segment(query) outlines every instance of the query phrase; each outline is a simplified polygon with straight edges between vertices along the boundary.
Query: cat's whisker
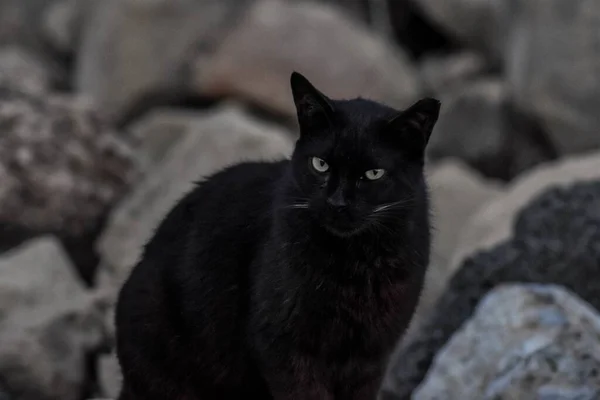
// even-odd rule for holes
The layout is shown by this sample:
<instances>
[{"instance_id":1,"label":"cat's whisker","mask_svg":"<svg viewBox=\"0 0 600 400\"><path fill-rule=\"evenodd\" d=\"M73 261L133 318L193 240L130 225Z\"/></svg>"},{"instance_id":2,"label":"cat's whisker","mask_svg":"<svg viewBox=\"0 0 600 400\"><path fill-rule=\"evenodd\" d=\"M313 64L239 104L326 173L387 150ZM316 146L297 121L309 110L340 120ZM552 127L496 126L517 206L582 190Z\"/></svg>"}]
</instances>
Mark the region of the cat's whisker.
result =
<instances>
[{"instance_id":1,"label":"cat's whisker","mask_svg":"<svg viewBox=\"0 0 600 400\"><path fill-rule=\"evenodd\" d=\"M373 213L377 213L394 208L399 208L406 205L411 203L415 199L411 198L409 198L403 200L391 203L384 204L377 207L373 210Z\"/></svg>"},{"instance_id":2,"label":"cat's whisker","mask_svg":"<svg viewBox=\"0 0 600 400\"><path fill-rule=\"evenodd\" d=\"M307 209L308 207L308 203L300 203L296 204L292 204L285 207L285 208L300 209Z\"/></svg>"}]
</instances>

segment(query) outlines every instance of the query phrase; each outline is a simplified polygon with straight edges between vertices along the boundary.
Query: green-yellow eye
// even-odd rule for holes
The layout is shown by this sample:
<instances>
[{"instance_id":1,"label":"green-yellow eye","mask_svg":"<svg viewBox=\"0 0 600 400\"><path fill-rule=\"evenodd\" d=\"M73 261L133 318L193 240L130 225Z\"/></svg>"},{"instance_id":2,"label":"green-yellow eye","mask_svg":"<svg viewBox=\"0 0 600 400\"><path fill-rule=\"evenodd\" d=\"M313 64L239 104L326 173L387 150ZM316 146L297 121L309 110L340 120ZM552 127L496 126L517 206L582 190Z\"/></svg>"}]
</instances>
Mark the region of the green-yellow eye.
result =
<instances>
[{"instance_id":1,"label":"green-yellow eye","mask_svg":"<svg viewBox=\"0 0 600 400\"><path fill-rule=\"evenodd\" d=\"M373 169L365 172L365 177L369 180L377 180L381 178L385 173L385 170L381 169Z\"/></svg>"},{"instance_id":2,"label":"green-yellow eye","mask_svg":"<svg viewBox=\"0 0 600 400\"><path fill-rule=\"evenodd\" d=\"M313 169L320 173L323 173L329 170L329 166L323 159L316 157L311 157L310 161Z\"/></svg>"}]
</instances>

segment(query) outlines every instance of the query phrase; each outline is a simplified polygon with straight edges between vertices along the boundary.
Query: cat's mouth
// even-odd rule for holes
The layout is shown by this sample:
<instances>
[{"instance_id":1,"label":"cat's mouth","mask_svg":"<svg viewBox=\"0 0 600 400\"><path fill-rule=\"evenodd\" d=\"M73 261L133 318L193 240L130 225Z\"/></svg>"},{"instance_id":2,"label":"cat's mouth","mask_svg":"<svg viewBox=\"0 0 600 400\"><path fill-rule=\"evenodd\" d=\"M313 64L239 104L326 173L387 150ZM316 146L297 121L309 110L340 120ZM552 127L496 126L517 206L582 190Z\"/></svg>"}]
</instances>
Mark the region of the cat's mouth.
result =
<instances>
[{"instance_id":1,"label":"cat's mouth","mask_svg":"<svg viewBox=\"0 0 600 400\"><path fill-rule=\"evenodd\" d=\"M336 236L341 237L349 237L357 234L364 230L366 224L348 215L331 214L325 217L323 223L324 228L330 233Z\"/></svg>"}]
</instances>

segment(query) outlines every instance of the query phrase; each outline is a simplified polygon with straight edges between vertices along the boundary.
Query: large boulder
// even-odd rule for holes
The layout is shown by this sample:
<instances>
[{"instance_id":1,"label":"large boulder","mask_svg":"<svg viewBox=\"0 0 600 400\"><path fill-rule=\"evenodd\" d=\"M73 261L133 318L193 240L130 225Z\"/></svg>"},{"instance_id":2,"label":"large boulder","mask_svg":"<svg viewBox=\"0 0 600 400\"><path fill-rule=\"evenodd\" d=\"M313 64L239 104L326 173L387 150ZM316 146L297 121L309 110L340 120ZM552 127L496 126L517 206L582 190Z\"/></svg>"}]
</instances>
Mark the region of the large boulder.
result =
<instances>
[{"instance_id":1,"label":"large boulder","mask_svg":"<svg viewBox=\"0 0 600 400\"><path fill-rule=\"evenodd\" d=\"M421 93L421 83L417 72L401 49L388 43L363 26L328 6L312 2L287 2L276 0L261 0L255 4L243 21L231 32L212 57L200 56L192 70L192 84L196 92L206 96L232 96L239 97L268 111L291 117L296 115L289 88L290 73L295 70L304 74L318 87L333 98L347 98L362 95L400 107L408 106Z\"/></svg>"},{"instance_id":2,"label":"large boulder","mask_svg":"<svg viewBox=\"0 0 600 400\"><path fill-rule=\"evenodd\" d=\"M83 32L78 55L75 88L92 97L109 119L118 120L125 118L155 94L172 95L185 90L185 69L189 57L199 49L211 50L222 37L222 31L234 24L235 15L243 10L242 6L246 0L156 0L150 1L128 0L106 0L98 3Z\"/></svg>"},{"instance_id":3,"label":"large boulder","mask_svg":"<svg viewBox=\"0 0 600 400\"><path fill-rule=\"evenodd\" d=\"M413 396L414 400L444 399L449 400L476 399L486 400L507 399L568 399L592 400L600 397L600 314L573 294L559 286L526 285L500 286L486 296L477 307L472 318L465 323L438 354L424 382Z\"/></svg>"},{"instance_id":4,"label":"large boulder","mask_svg":"<svg viewBox=\"0 0 600 400\"><path fill-rule=\"evenodd\" d=\"M59 52L66 54L74 53L79 44L79 39L89 17L95 10L95 6L101 2L97 0L53 0L44 10L41 19L41 29L44 39L52 48Z\"/></svg>"},{"instance_id":5,"label":"large boulder","mask_svg":"<svg viewBox=\"0 0 600 400\"><path fill-rule=\"evenodd\" d=\"M113 203L126 191L129 184L135 177L136 165L131 148L126 141L98 118L94 109L82 99L27 93L0 87L0 183L0 224L7 224L34 232L52 232L71 237L76 237L95 228Z\"/></svg>"},{"instance_id":6,"label":"large boulder","mask_svg":"<svg viewBox=\"0 0 600 400\"><path fill-rule=\"evenodd\" d=\"M44 237L30 242L0 257L0 347L0 380L11 398L21 400L77 400L88 383L87 358L104 344L105 336L102 315L102 305L98 298L85 290L74 274L60 245L55 239Z\"/></svg>"},{"instance_id":7,"label":"large boulder","mask_svg":"<svg viewBox=\"0 0 600 400\"><path fill-rule=\"evenodd\" d=\"M572 164L570 183L579 177L582 181L565 186L560 184L566 173L554 175L542 173L533 174L517 188L504 195L499 196L482 209L481 214L500 216L487 222L492 226L497 225L499 231L488 236L484 230L476 240L483 246L507 232L509 237L491 248L476 247L477 251L462 259L461 265L448 283L446 290L440 297L433 312L428 315L410 341L404 344L392 364L391 371L392 381L387 394L391 398L406 399L422 380L438 350L445 345L451 336L473 313L478 302L493 288L503 283L514 282L557 284L563 285L597 308L600 308L600 281L589 278L596 275L600 268L600 179L600 158L596 154L595 163L587 160ZM518 190L520 199L527 197L529 201L516 206L515 194ZM586 181L585 177L596 176L596 181ZM535 176L547 178L538 182L534 180ZM535 194L532 198L523 193ZM504 208L505 213L497 211ZM584 169L577 172L577 167Z\"/></svg>"},{"instance_id":8,"label":"large boulder","mask_svg":"<svg viewBox=\"0 0 600 400\"><path fill-rule=\"evenodd\" d=\"M59 70L57 66L52 64L46 59L31 51L23 47L14 45L0 46L0 86L36 93L42 93L47 91L53 87L57 82L59 78Z\"/></svg>"},{"instance_id":9,"label":"large boulder","mask_svg":"<svg viewBox=\"0 0 600 400\"><path fill-rule=\"evenodd\" d=\"M467 82L478 78L488 70L489 66L484 57L478 53L471 51L463 51L449 54L440 54L426 55L420 63L420 68L423 79L427 89L436 95L443 94L453 90L460 85L466 84Z\"/></svg>"},{"instance_id":10,"label":"large boulder","mask_svg":"<svg viewBox=\"0 0 600 400\"><path fill-rule=\"evenodd\" d=\"M521 110L539 118L557 150L561 154L581 152L600 147L600 72L600 2L593 0L574 0L566 3L562 0L520 0L511 2L509 33L505 53L505 68L512 99Z\"/></svg>"},{"instance_id":11,"label":"large boulder","mask_svg":"<svg viewBox=\"0 0 600 400\"><path fill-rule=\"evenodd\" d=\"M426 15L447 34L466 45L473 46L487 53L490 58L497 60L501 53L504 30L503 17L505 15L509 0L412 0L421 10Z\"/></svg>"},{"instance_id":12,"label":"large boulder","mask_svg":"<svg viewBox=\"0 0 600 400\"><path fill-rule=\"evenodd\" d=\"M117 290L137 260L144 244L150 237L159 222L183 195L192 188L194 183L226 166L237 162L249 160L277 160L290 155L293 147L292 135L277 128L258 121L242 113L238 109L228 107L208 114L200 113L189 116L185 124L181 128L185 130L177 143L173 144L142 182L136 188L117 208L109 219L107 227L98 243L98 249L103 258L101 285ZM161 132L152 130L149 124L148 134L154 137L150 140L158 143L166 141L157 137ZM167 112L159 111L165 120L175 120ZM166 130L161 133L168 136L172 131Z\"/></svg>"},{"instance_id":13,"label":"large boulder","mask_svg":"<svg viewBox=\"0 0 600 400\"><path fill-rule=\"evenodd\" d=\"M508 180L535 165L551 159L555 157L554 149L544 139L543 135L531 121L524 116L518 114L508 103L508 94L505 84L497 79L480 79L468 84L456 87L441 95L443 107L436 129L437 134L432 136L428 149L428 154L433 160L448 157L455 157L461 159L488 176Z\"/></svg>"}]
</instances>

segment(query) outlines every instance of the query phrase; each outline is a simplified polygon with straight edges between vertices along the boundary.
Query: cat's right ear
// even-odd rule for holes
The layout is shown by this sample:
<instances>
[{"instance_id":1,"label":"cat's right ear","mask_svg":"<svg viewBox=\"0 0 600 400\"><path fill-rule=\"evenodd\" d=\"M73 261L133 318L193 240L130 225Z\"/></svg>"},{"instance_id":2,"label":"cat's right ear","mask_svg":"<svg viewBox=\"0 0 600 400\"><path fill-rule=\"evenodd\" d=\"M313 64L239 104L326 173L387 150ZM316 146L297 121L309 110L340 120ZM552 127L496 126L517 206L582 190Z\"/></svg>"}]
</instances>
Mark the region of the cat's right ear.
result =
<instances>
[{"instance_id":1,"label":"cat's right ear","mask_svg":"<svg viewBox=\"0 0 600 400\"><path fill-rule=\"evenodd\" d=\"M299 73L294 71L291 75L290 81L293 98L296 107L298 119L302 134L308 130L327 126L330 122L334 109L330 99L313 86L304 76Z\"/></svg>"}]
</instances>

